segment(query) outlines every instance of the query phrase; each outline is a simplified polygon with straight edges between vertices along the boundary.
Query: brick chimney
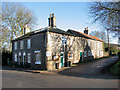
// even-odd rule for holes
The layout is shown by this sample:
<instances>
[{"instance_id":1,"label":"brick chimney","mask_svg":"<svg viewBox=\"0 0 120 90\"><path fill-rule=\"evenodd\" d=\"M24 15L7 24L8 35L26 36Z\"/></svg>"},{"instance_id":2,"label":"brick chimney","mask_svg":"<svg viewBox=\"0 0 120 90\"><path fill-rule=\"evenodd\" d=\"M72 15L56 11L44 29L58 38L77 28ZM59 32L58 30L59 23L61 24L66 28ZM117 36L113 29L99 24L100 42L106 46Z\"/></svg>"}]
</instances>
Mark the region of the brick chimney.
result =
<instances>
[{"instance_id":1,"label":"brick chimney","mask_svg":"<svg viewBox=\"0 0 120 90\"><path fill-rule=\"evenodd\" d=\"M30 29L28 25L26 24L25 23L24 30L24 34L26 34L30 32Z\"/></svg>"},{"instance_id":2,"label":"brick chimney","mask_svg":"<svg viewBox=\"0 0 120 90\"><path fill-rule=\"evenodd\" d=\"M89 32L88 27L86 27L84 31L85 34L88 34Z\"/></svg>"},{"instance_id":3,"label":"brick chimney","mask_svg":"<svg viewBox=\"0 0 120 90\"><path fill-rule=\"evenodd\" d=\"M56 17L54 17L54 13L52 13L52 16L50 13L50 17L48 19L49 23L48 21L49 24L49 27L56 27Z\"/></svg>"}]
</instances>

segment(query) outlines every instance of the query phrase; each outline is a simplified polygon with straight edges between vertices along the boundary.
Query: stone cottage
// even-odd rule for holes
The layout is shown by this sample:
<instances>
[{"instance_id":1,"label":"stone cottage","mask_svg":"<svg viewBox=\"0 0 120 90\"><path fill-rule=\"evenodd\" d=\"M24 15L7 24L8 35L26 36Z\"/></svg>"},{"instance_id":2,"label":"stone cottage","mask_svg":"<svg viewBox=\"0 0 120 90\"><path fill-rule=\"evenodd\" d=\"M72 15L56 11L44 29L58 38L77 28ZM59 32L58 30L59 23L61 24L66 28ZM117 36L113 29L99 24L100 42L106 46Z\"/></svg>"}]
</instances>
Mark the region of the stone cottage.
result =
<instances>
[{"instance_id":1,"label":"stone cottage","mask_svg":"<svg viewBox=\"0 0 120 90\"><path fill-rule=\"evenodd\" d=\"M37 69L52 70L59 69L63 67L69 66L70 64L77 63L87 60L90 60L94 58L98 58L103 57L104 53L103 48L103 41L96 37L91 35L88 35L88 28L85 28L84 33L79 32L74 30L70 30L70 29L67 31L62 30L56 27L56 19L53 13L48 19L49 23L49 26L41 29L30 32L28 26L25 26L24 33L25 34L13 40L12 41L12 51L13 61L16 66L30 67L33 69Z\"/></svg>"}]
</instances>

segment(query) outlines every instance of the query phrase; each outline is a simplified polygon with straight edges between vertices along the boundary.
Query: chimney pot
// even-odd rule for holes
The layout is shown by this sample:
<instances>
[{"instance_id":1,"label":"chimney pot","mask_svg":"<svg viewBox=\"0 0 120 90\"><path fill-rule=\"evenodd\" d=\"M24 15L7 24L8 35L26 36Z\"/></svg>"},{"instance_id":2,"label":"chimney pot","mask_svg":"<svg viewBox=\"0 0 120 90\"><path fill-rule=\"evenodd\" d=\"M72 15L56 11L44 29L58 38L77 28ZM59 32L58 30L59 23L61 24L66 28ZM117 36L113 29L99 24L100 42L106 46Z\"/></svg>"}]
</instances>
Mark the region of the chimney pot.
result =
<instances>
[{"instance_id":1,"label":"chimney pot","mask_svg":"<svg viewBox=\"0 0 120 90\"><path fill-rule=\"evenodd\" d=\"M26 24L25 23L24 30L24 34L26 34L30 32L30 29L28 25Z\"/></svg>"},{"instance_id":2,"label":"chimney pot","mask_svg":"<svg viewBox=\"0 0 120 90\"><path fill-rule=\"evenodd\" d=\"M89 31L87 26L84 31L85 34L88 34L88 30Z\"/></svg>"},{"instance_id":3,"label":"chimney pot","mask_svg":"<svg viewBox=\"0 0 120 90\"><path fill-rule=\"evenodd\" d=\"M51 15L50 13L50 17L51 19Z\"/></svg>"},{"instance_id":4,"label":"chimney pot","mask_svg":"<svg viewBox=\"0 0 120 90\"><path fill-rule=\"evenodd\" d=\"M52 17L54 17L54 13L52 13Z\"/></svg>"},{"instance_id":5,"label":"chimney pot","mask_svg":"<svg viewBox=\"0 0 120 90\"><path fill-rule=\"evenodd\" d=\"M49 22L49 27L56 27L56 17L54 17L54 13L52 13L52 18L50 13L50 17L48 18Z\"/></svg>"}]
</instances>

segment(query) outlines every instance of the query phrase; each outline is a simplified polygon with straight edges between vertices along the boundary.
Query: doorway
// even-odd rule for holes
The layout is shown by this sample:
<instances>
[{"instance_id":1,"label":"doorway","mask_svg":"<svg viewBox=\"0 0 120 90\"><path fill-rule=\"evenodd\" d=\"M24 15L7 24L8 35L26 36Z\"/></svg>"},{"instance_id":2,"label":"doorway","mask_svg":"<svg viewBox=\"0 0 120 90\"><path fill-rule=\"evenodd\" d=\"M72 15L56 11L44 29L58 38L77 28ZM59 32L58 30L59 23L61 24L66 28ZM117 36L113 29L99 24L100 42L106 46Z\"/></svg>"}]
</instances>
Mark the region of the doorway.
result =
<instances>
[{"instance_id":1,"label":"doorway","mask_svg":"<svg viewBox=\"0 0 120 90\"><path fill-rule=\"evenodd\" d=\"M60 55L61 67L64 67L64 52L61 52Z\"/></svg>"},{"instance_id":2,"label":"doorway","mask_svg":"<svg viewBox=\"0 0 120 90\"><path fill-rule=\"evenodd\" d=\"M84 61L83 60L82 56L82 52L80 52L80 62Z\"/></svg>"}]
</instances>

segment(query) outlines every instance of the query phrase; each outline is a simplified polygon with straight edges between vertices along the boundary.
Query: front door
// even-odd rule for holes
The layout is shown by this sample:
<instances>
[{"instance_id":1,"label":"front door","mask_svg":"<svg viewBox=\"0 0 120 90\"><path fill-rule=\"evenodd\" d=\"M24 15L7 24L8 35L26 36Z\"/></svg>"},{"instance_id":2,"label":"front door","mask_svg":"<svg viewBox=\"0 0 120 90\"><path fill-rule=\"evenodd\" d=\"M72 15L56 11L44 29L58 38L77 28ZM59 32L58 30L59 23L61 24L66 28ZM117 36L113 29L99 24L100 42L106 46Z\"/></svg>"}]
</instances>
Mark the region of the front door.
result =
<instances>
[{"instance_id":1,"label":"front door","mask_svg":"<svg viewBox=\"0 0 120 90\"><path fill-rule=\"evenodd\" d=\"M62 67L64 67L64 52L61 52L60 54L61 66Z\"/></svg>"},{"instance_id":2,"label":"front door","mask_svg":"<svg viewBox=\"0 0 120 90\"><path fill-rule=\"evenodd\" d=\"M82 58L82 52L80 52L80 62L83 61Z\"/></svg>"}]
</instances>

